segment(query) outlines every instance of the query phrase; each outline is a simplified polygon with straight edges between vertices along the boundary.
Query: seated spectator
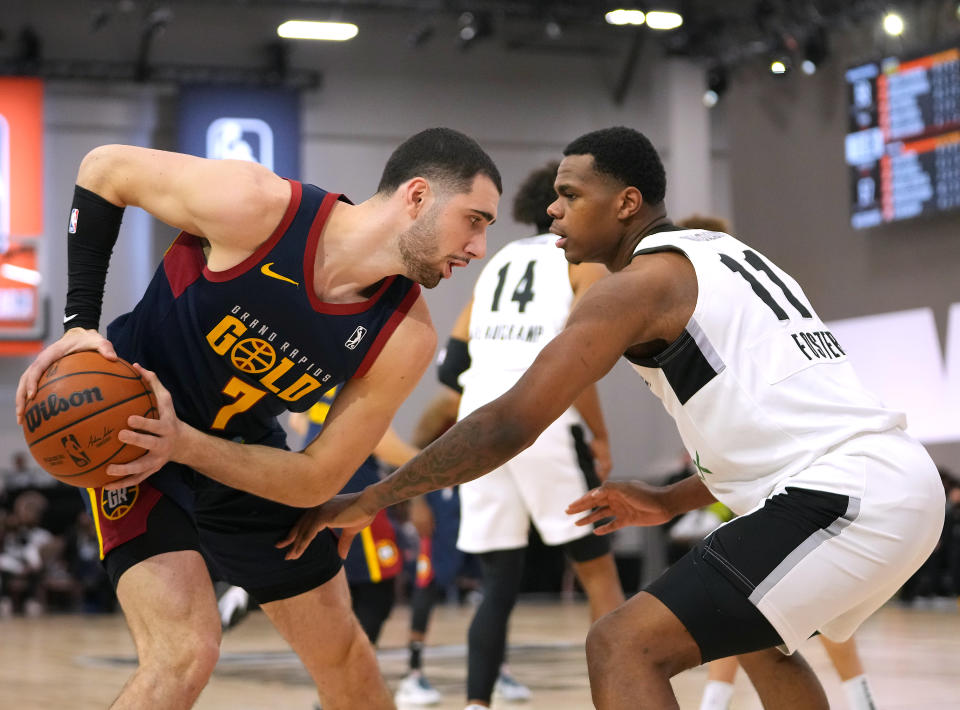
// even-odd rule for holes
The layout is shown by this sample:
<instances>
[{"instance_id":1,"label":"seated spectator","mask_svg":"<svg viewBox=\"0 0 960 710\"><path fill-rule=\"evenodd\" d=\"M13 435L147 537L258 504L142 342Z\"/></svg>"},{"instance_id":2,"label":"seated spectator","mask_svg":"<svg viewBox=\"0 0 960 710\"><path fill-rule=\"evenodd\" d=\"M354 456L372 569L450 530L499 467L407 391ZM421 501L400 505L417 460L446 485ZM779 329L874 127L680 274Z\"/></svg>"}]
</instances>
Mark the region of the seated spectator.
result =
<instances>
[{"instance_id":1,"label":"seated spectator","mask_svg":"<svg viewBox=\"0 0 960 710\"><path fill-rule=\"evenodd\" d=\"M13 504L13 510L6 518L6 530L0 555L0 587L3 595L0 599L0 615L8 616L17 612L32 616L40 614L44 610L43 591L45 560L52 554L56 554L59 541L47 530L41 527L39 523L47 503L42 495L35 491L25 491L17 496Z\"/></svg>"}]
</instances>

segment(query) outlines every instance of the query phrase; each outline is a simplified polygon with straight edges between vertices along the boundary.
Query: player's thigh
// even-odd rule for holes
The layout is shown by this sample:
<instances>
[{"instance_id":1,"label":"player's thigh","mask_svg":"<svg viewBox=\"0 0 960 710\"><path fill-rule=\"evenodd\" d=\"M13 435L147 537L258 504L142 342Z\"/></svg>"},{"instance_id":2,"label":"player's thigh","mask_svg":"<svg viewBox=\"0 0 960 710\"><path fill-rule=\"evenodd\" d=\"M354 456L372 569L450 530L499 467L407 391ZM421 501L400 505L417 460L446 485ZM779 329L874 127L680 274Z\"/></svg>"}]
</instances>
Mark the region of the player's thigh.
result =
<instances>
[{"instance_id":1,"label":"player's thigh","mask_svg":"<svg viewBox=\"0 0 960 710\"><path fill-rule=\"evenodd\" d=\"M120 578L117 588L117 596L143 662L146 653L174 653L185 645L195 649L202 644L207 647L219 645L221 628L213 586L205 561L196 550L180 550L151 556L129 567ZM213 647L207 649L215 655Z\"/></svg>"},{"instance_id":2,"label":"player's thigh","mask_svg":"<svg viewBox=\"0 0 960 710\"><path fill-rule=\"evenodd\" d=\"M334 673L351 659L352 647L359 642L369 647L366 636L357 621L352 609L351 598L343 570L322 585L295 596L262 604L261 608L315 677Z\"/></svg>"},{"instance_id":3,"label":"player's thigh","mask_svg":"<svg viewBox=\"0 0 960 710\"><path fill-rule=\"evenodd\" d=\"M510 461L482 477L461 485L459 491L461 510L457 547L464 552L479 553L502 549L512 549L525 546L528 540L529 528L529 515L515 482L514 463Z\"/></svg>"}]
</instances>

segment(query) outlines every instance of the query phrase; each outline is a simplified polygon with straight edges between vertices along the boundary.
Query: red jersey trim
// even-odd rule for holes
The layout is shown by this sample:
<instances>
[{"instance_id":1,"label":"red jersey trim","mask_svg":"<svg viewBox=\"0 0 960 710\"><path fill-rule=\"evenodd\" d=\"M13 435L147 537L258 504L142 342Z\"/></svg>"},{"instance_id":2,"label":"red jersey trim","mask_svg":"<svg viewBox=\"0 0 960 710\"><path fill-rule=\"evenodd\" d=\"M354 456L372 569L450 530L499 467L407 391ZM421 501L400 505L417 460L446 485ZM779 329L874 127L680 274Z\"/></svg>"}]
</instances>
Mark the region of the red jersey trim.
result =
<instances>
[{"instance_id":1,"label":"red jersey trim","mask_svg":"<svg viewBox=\"0 0 960 710\"><path fill-rule=\"evenodd\" d=\"M410 290L406 295L380 331L364 358L353 377L362 377L367 373L382 350L391 335L405 317L412 306L419 296L421 291L419 284L413 284Z\"/></svg>"},{"instance_id":2,"label":"red jersey trim","mask_svg":"<svg viewBox=\"0 0 960 710\"><path fill-rule=\"evenodd\" d=\"M300 182L287 179L291 187L291 197L282 219L266 242L260 245L255 252L234 267L221 271L212 271L204 265L203 274L207 280L214 282L223 282L234 278L246 272L263 259L276 244L287 230L292 222L300 206L302 195L302 186Z\"/></svg>"},{"instance_id":3,"label":"red jersey trim","mask_svg":"<svg viewBox=\"0 0 960 710\"><path fill-rule=\"evenodd\" d=\"M168 248L163 259L164 272L174 297L178 298L186 289L200 277L205 267L205 262L199 238L182 231Z\"/></svg>"},{"instance_id":4,"label":"red jersey trim","mask_svg":"<svg viewBox=\"0 0 960 710\"><path fill-rule=\"evenodd\" d=\"M321 234L331 211L334 205L341 195L334 193L328 193L324 198L311 226L307 239L303 265L304 273L304 283L308 285L307 293L311 306L316 312L334 315L352 315L364 312L376 304L393 282L396 277L392 276L385 278L374 294L368 300L351 303L328 303L321 300L316 294L313 287L314 281L314 267Z\"/></svg>"}]
</instances>

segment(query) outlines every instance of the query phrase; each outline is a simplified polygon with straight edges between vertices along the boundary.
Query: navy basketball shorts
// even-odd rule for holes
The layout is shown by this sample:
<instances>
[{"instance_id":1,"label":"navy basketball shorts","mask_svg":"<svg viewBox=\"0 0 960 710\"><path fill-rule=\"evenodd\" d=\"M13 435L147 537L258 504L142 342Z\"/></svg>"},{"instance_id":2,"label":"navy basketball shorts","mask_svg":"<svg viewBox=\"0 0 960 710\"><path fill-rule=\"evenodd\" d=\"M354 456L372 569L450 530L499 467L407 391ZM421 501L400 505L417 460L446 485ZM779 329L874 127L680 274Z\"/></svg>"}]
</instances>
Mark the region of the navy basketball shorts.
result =
<instances>
[{"instance_id":1,"label":"navy basketball shorts","mask_svg":"<svg viewBox=\"0 0 960 710\"><path fill-rule=\"evenodd\" d=\"M321 531L298 560L284 560L285 550L275 548L306 510L271 501L221 484L182 466L170 464L140 485L117 491L87 490L101 545L101 557L115 588L124 573L138 563L152 556L174 551L195 550L204 557L213 578L244 588L256 602L263 604L304 593L332 579L343 566L336 549L336 536L328 530Z\"/></svg>"}]
</instances>

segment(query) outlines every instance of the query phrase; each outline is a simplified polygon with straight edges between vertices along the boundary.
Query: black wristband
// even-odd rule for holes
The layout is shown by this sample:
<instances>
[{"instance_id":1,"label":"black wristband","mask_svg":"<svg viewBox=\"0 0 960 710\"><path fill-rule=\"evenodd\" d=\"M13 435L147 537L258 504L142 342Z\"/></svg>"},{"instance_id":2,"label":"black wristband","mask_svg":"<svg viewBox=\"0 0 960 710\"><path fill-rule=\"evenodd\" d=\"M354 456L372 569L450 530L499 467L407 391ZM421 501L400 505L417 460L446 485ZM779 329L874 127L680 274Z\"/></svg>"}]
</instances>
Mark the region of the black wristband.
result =
<instances>
[{"instance_id":1,"label":"black wristband","mask_svg":"<svg viewBox=\"0 0 960 710\"><path fill-rule=\"evenodd\" d=\"M105 280L112 250L118 236L124 209L82 187L76 185L68 228L68 286L63 324L65 331L75 327L98 329L101 312Z\"/></svg>"},{"instance_id":2,"label":"black wristband","mask_svg":"<svg viewBox=\"0 0 960 710\"><path fill-rule=\"evenodd\" d=\"M459 376L471 366L471 360L467 342L458 338L450 337L444 350L441 354L438 365L438 378L441 383L462 394L463 388L459 382Z\"/></svg>"}]
</instances>

